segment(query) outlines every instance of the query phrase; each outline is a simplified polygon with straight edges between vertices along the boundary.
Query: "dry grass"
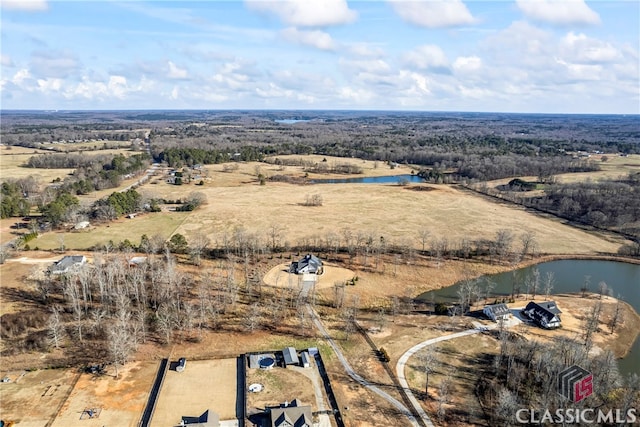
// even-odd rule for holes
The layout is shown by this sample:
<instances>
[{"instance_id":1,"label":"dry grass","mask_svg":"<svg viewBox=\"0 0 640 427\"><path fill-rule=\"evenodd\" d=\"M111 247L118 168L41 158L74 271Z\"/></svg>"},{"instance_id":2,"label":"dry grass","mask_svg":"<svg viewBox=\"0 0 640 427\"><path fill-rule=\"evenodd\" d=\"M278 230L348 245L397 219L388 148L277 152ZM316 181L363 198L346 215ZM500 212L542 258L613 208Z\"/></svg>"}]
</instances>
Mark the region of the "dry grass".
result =
<instances>
[{"instance_id":1,"label":"dry grass","mask_svg":"<svg viewBox=\"0 0 640 427\"><path fill-rule=\"evenodd\" d=\"M114 378L115 371L110 367L105 375L97 377L91 374L82 374L51 427L63 427L77 425L91 427L114 426L133 427L137 425L147 400L158 364L149 362L143 363L132 362L119 369L119 379ZM84 418L80 421L81 416L84 410L93 408L100 409L99 416L92 419Z\"/></svg>"},{"instance_id":2,"label":"dry grass","mask_svg":"<svg viewBox=\"0 0 640 427\"><path fill-rule=\"evenodd\" d=\"M65 248L78 250L87 249L108 243L110 240L117 244L127 239L134 245L138 245L143 234L151 237L157 234L166 239L190 216L186 213L173 212L171 213L150 213L138 216L132 219L122 218L111 223L98 225L87 230L68 232L51 232L43 234L30 242L30 247L45 250L57 249L59 247L63 238Z\"/></svg>"},{"instance_id":3,"label":"dry grass","mask_svg":"<svg viewBox=\"0 0 640 427\"><path fill-rule=\"evenodd\" d=\"M606 154L602 155L592 155L591 159L599 164L602 170L593 172L565 174L561 174L557 176L559 182L563 183L578 182L584 181L588 179L595 181L603 179L616 179L625 178L629 173L640 172L640 155L636 154L625 157L615 155ZM607 160L603 162L602 158L606 156Z\"/></svg>"},{"instance_id":4,"label":"dry grass","mask_svg":"<svg viewBox=\"0 0 640 427\"><path fill-rule=\"evenodd\" d=\"M283 184L270 184L263 186L248 184L241 189L234 187L206 187L202 190L210 202L198 210L176 231L188 237L204 232L214 241L224 234L242 228L247 232L266 237L267 230L275 224L282 229L283 240L296 245L302 238L323 237L332 234L340 236L345 229L370 235L377 240L382 236L389 242L418 246L418 232L422 229L429 230L432 238L448 238L452 243L465 237L494 239L498 230L507 229L518 235L528 231L536 234L540 250L549 253L581 253L616 252L620 245L554 220L542 218L517 207L500 204L445 186L433 186L433 191L412 191L408 188L395 185L353 184L302 186ZM313 207L301 206L306 194L320 193L324 201L323 206Z\"/></svg>"},{"instance_id":5,"label":"dry grass","mask_svg":"<svg viewBox=\"0 0 640 427\"><path fill-rule=\"evenodd\" d=\"M24 147L4 146L0 146L0 180L11 178L25 178L31 176L42 184L47 184L57 178L63 179L75 169L39 169L29 168L24 166L31 156L42 154L50 154L50 151L33 149Z\"/></svg>"},{"instance_id":6,"label":"dry grass","mask_svg":"<svg viewBox=\"0 0 640 427\"><path fill-rule=\"evenodd\" d=\"M267 406L276 406L286 401L290 402L294 399L299 399L303 405L308 405L312 406L312 411L318 410L315 396L311 380L301 373L279 367L275 367L269 370L251 369L247 370L247 388L250 384L257 383L262 384L264 388L261 392L248 394L247 408L264 408Z\"/></svg>"},{"instance_id":7,"label":"dry grass","mask_svg":"<svg viewBox=\"0 0 640 427\"><path fill-rule=\"evenodd\" d=\"M168 370L157 402L156 409L150 425L155 426L179 425L181 416L199 416L207 410L217 413L221 420L235 419L236 413L236 359L221 359L197 361L187 360L186 369L182 372Z\"/></svg>"},{"instance_id":8,"label":"dry grass","mask_svg":"<svg viewBox=\"0 0 640 427\"><path fill-rule=\"evenodd\" d=\"M50 369L27 372L23 371L14 371L8 372L3 370L0 375L9 377L12 382L0 384L0 418L6 422L13 421L20 426L35 427L43 426L52 421L58 408L64 401L72 386L77 374L72 370L57 370ZM77 417L74 421L77 426Z\"/></svg>"}]
</instances>

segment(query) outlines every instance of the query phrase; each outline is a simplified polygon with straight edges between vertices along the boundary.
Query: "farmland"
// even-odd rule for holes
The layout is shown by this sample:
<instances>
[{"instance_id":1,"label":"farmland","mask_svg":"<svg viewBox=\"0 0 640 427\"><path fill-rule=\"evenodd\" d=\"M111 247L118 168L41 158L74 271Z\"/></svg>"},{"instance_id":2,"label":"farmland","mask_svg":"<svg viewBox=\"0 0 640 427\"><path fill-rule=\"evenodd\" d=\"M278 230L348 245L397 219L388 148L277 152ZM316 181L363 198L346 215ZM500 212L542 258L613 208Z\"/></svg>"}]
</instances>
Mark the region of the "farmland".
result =
<instances>
[{"instance_id":1,"label":"farmland","mask_svg":"<svg viewBox=\"0 0 640 427\"><path fill-rule=\"evenodd\" d=\"M83 425L137 425L160 358L180 356L189 360L186 372L167 371L153 423L179 423L179 415L197 416L209 409L227 420L236 418L236 357L246 352L278 349L291 345L297 348L319 347L348 426L405 425L396 407L349 377L332 348L321 338L305 307L315 303L321 320L358 374L401 402L402 396L374 347L387 349L391 369L409 347L424 340L489 324L478 313L490 298L478 296L465 316L434 315L434 305L415 298L423 292L550 259L590 257L634 261L620 256L620 250L633 244L628 235L571 220L470 190L496 187L511 181L508 165L521 162L529 173L547 162L556 184L626 178L640 170L640 154L594 154L588 162L577 162L554 148L572 143L529 140L512 138L514 153L504 154L506 142L474 135L465 150L457 151L461 136L441 138L430 153L428 124L407 119L413 128L389 130L390 117L361 120L348 117L343 123L313 122L294 128L225 118L230 124L171 122L154 123L149 158L135 175L123 173L120 186L76 195L79 202L51 232L47 226L1 265L2 371L12 382L0 385L2 419L20 420L22 425L73 425L91 408L101 409L99 417L82 420ZM437 347L446 364L434 374L432 400L423 394L425 377L418 358L410 358L405 376L430 415L436 413L437 388L454 370L453 400L447 403L448 423L486 424L478 399L472 392L500 347L498 339L487 332L451 341ZM1 146L0 180L33 176L42 188L30 195L30 214L1 220L0 237L3 243L41 224L37 197L55 197L55 187L43 190L53 179L69 176L73 169L30 169L22 166L31 155L49 152L35 148ZM249 405L259 408L297 397L317 409L309 379L294 370L251 371L247 380L267 386L263 394L251 395ZM556 295L565 313L563 330L549 331L531 327L513 328L521 338L552 344L564 339L581 342L584 324L600 300L596 294L583 297ZM610 350L619 358L628 352L639 331L637 314L627 304L617 330L609 327L617 301L605 295L593 340L595 356ZM299 286L300 278L287 272L289 263L308 253L315 253L326 263L309 300ZM127 215L93 208L114 192L134 187L140 199ZM409 176L420 173L427 178L420 182L318 184L317 179ZM83 255L90 259L86 267L59 278L44 271L64 255ZM46 145L54 149L81 148L107 156L101 171L113 170L109 156L132 153L122 148L107 149L99 143ZM550 185L534 174L523 174L511 173L537 183L527 197L539 197ZM98 376L82 371L93 356L107 366L105 374ZM133 342L123 357L115 344L118 331ZM52 401L45 409L26 405L39 395ZM190 211L177 211L196 195L203 202ZM225 160L202 165L196 161L204 153ZM580 144L588 148L601 148L596 137ZM144 259L138 266L125 262L134 255ZM74 229L80 218L91 222L86 228ZM136 186L141 173L149 174L149 181ZM483 174L502 177L496 180L478 179ZM139 138L138 131L122 131L124 135ZM185 237L182 247L171 238ZM365 135L371 146L356 141ZM525 303L522 295L510 305ZM144 245L142 235L155 241ZM122 370L116 379L114 364ZM203 245L196 257L193 247ZM526 156L536 146L536 156ZM148 129L136 123L133 129ZM623 184L634 189L632 180Z\"/></svg>"}]
</instances>

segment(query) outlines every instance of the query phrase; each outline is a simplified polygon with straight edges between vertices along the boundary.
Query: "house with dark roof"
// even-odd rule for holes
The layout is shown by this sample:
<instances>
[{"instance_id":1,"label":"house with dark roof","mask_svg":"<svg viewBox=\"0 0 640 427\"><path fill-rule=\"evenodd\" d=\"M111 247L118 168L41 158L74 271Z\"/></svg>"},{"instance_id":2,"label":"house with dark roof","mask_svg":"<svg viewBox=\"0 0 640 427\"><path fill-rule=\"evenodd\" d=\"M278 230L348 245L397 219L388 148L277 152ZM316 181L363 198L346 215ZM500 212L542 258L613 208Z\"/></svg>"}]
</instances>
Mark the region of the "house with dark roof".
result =
<instances>
[{"instance_id":1,"label":"house with dark roof","mask_svg":"<svg viewBox=\"0 0 640 427\"><path fill-rule=\"evenodd\" d=\"M312 427L313 425L311 406L302 406L300 401L298 399L294 399L291 403L286 402L277 407L271 407L266 409L269 413L271 423L271 427Z\"/></svg>"},{"instance_id":2,"label":"house with dark roof","mask_svg":"<svg viewBox=\"0 0 640 427\"><path fill-rule=\"evenodd\" d=\"M323 262L317 257L311 254L306 254L303 258L296 262L297 261L292 262L289 269L290 273L301 274L316 274L320 275L323 271Z\"/></svg>"},{"instance_id":3,"label":"house with dark roof","mask_svg":"<svg viewBox=\"0 0 640 427\"><path fill-rule=\"evenodd\" d=\"M78 269L87 262L86 257L81 255L74 255L72 256L65 256L49 268L49 272L56 275L65 274L74 271Z\"/></svg>"},{"instance_id":4,"label":"house with dark roof","mask_svg":"<svg viewBox=\"0 0 640 427\"><path fill-rule=\"evenodd\" d=\"M498 304L488 305L484 307L483 312L488 318L496 322L503 320L504 321L510 319L511 313L507 305L503 303Z\"/></svg>"},{"instance_id":5,"label":"house with dark roof","mask_svg":"<svg viewBox=\"0 0 640 427\"><path fill-rule=\"evenodd\" d=\"M534 321L538 325L546 329L553 329L561 327L561 320L559 315L561 312L554 301L543 302L537 303L532 301L521 311L524 315Z\"/></svg>"}]
</instances>

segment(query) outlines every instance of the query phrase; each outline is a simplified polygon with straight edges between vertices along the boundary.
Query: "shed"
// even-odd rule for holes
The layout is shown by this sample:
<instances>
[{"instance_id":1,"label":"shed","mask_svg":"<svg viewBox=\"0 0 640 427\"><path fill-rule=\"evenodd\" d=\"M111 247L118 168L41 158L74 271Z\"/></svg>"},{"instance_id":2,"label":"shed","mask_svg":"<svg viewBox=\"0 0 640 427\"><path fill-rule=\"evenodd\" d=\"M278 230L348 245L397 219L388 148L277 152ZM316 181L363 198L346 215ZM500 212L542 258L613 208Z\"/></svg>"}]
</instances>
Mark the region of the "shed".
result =
<instances>
[{"instance_id":1,"label":"shed","mask_svg":"<svg viewBox=\"0 0 640 427\"><path fill-rule=\"evenodd\" d=\"M301 366L305 368L309 368L310 366L310 358L308 352L304 351L301 354L300 360L301 362Z\"/></svg>"},{"instance_id":2,"label":"shed","mask_svg":"<svg viewBox=\"0 0 640 427\"><path fill-rule=\"evenodd\" d=\"M295 365L299 364L299 359L296 351L295 348L291 347L286 347L283 351L283 356L285 365Z\"/></svg>"},{"instance_id":3,"label":"shed","mask_svg":"<svg viewBox=\"0 0 640 427\"><path fill-rule=\"evenodd\" d=\"M183 357L179 359L178 364L176 367L176 371L178 372L182 372L185 370L186 366L186 358Z\"/></svg>"}]
</instances>

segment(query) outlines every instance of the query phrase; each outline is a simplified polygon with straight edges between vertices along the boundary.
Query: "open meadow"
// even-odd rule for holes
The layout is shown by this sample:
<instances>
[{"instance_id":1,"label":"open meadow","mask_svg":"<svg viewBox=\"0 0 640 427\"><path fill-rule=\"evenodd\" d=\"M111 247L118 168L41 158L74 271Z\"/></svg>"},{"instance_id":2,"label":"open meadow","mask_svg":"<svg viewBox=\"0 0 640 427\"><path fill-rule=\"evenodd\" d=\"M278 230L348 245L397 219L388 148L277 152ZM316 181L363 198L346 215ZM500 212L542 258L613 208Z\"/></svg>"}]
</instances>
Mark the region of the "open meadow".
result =
<instances>
[{"instance_id":1,"label":"open meadow","mask_svg":"<svg viewBox=\"0 0 640 427\"><path fill-rule=\"evenodd\" d=\"M54 179L58 178L63 179L75 170L68 168L60 169L54 169L30 168L24 166L30 158L35 155L50 154L50 151L14 146L3 146L0 146L0 180L11 178L17 179L20 178L32 177L44 185L51 183Z\"/></svg>"},{"instance_id":2,"label":"open meadow","mask_svg":"<svg viewBox=\"0 0 640 427\"><path fill-rule=\"evenodd\" d=\"M188 218L190 214L181 212L174 212L170 213L149 213L132 218L121 218L107 224L103 224L83 230L49 232L41 235L36 239L30 242L30 247L45 250L59 249L63 244L66 249L87 250L97 246L104 245L111 241L116 245L127 239L136 246L140 243L140 238L144 233L149 237L159 235L166 239Z\"/></svg>"},{"instance_id":3,"label":"open meadow","mask_svg":"<svg viewBox=\"0 0 640 427\"><path fill-rule=\"evenodd\" d=\"M146 196L173 200L185 198L192 192L203 193L207 202L195 211L188 213L173 212L142 215L132 220L122 219L109 224L95 226L87 233L64 233L65 247L72 249L83 249L112 240L115 244L126 239L138 243L142 234L159 234L166 238L175 233L183 234L188 241L196 235L206 234L214 247L238 230L259 236L265 243L270 230L276 230L278 244L297 245L306 240L333 238L342 238L345 232L363 235L379 241L382 236L388 244L397 244L422 249L419 235L422 230L428 231L430 240L447 238L450 245L457 245L461 239L494 239L498 230L510 230L516 238L527 231L536 235L539 252L557 254L591 254L616 252L623 241L575 228L555 219L544 218L517 206L497 203L451 186L427 184L414 184L403 186L395 184L312 184L306 185L275 182L259 185L255 176L255 169L259 168L268 175L277 172L278 166L248 162L232 172L222 172L222 165L209 166L210 181L203 186L189 185L176 186L164 182L143 185L138 191ZM60 246L60 232L43 234L29 246L52 250ZM307 198L315 194L321 195L322 206L305 206ZM285 173L294 176L303 176L302 167L286 167ZM409 167L401 166L397 173L410 173ZM367 172L373 175L373 161Z\"/></svg>"}]
</instances>

